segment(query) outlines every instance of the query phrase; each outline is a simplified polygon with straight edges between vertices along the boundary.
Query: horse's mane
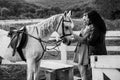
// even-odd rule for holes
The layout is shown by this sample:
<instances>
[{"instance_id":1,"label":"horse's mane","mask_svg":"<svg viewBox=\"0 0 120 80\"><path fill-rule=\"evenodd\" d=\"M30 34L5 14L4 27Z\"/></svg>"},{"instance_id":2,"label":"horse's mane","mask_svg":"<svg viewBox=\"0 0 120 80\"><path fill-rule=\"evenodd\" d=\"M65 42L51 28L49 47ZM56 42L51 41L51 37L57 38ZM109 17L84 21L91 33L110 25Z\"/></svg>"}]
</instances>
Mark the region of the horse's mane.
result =
<instances>
[{"instance_id":1,"label":"horse's mane","mask_svg":"<svg viewBox=\"0 0 120 80\"><path fill-rule=\"evenodd\" d=\"M31 28L33 28L32 32L37 32L37 35L38 33L40 37L47 37L47 35L49 35L54 31L55 31L56 28L58 23L59 17L63 14L59 14L55 15L43 20L39 23L32 25L31 24Z\"/></svg>"}]
</instances>

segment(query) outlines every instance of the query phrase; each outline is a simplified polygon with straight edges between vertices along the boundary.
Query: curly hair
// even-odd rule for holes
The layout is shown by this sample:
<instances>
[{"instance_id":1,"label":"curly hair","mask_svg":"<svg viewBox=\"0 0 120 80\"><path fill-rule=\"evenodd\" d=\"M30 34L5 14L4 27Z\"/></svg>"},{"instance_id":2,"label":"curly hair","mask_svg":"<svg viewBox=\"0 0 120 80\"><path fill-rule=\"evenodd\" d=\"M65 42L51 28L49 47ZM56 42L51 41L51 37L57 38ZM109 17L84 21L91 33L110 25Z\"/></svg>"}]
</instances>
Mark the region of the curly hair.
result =
<instances>
[{"instance_id":1,"label":"curly hair","mask_svg":"<svg viewBox=\"0 0 120 80\"><path fill-rule=\"evenodd\" d=\"M106 32L106 26L104 21L100 15L99 15L97 11L93 10L88 12L87 11L88 17L90 20L90 21L94 26L94 27L98 29L105 34Z\"/></svg>"}]
</instances>

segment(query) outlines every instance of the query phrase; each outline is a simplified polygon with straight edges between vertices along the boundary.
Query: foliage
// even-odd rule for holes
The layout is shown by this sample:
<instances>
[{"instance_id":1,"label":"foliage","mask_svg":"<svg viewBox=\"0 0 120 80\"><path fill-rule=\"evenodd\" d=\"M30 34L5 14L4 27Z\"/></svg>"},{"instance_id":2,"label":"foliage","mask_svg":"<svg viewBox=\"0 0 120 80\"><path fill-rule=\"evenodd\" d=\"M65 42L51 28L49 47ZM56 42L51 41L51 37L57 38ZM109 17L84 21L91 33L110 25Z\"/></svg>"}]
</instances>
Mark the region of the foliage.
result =
<instances>
[{"instance_id":1,"label":"foliage","mask_svg":"<svg viewBox=\"0 0 120 80\"><path fill-rule=\"evenodd\" d=\"M107 30L120 30L120 26L119 28L120 24L120 19L115 19L117 20L105 20L107 28Z\"/></svg>"},{"instance_id":2,"label":"foliage","mask_svg":"<svg viewBox=\"0 0 120 80\"><path fill-rule=\"evenodd\" d=\"M83 13L86 8L93 9L97 10L105 19L112 19L110 20L120 19L120 0L28 0L26 1L31 1L35 4L40 5L42 4L46 6L44 7L53 7L51 6L59 7L63 10L69 10L67 9L72 10L74 11L74 13L73 17L75 18L79 18L81 17Z\"/></svg>"},{"instance_id":3,"label":"foliage","mask_svg":"<svg viewBox=\"0 0 120 80\"><path fill-rule=\"evenodd\" d=\"M1 13L2 18L7 18L7 14L8 16L10 12L8 8L5 7L1 8L0 12L1 11L0 15Z\"/></svg>"},{"instance_id":4,"label":"foliage","mask_svg":"<svg viewBox=\"0 0 120 80\"><path fill-rule=\"evenodd\" d=\"M120 0L95 0L93 4L97 5L96 6L96 8L103 17L105 18L114 20L115 19L119 19L120 17Z\"/></svg>"},{"instance_id":5,"label":"foliage","mask_svg":"<svg viewBox=\"0 0 120 80\"><path fill-rule=\"evenodd\" d=\"M83 13L84 13L84 10L87 9L89 10L94 9L98 11L105 19L109 19L113 20L118 19L120 18L120 0L0 0L0 19L19 19L23 18L21 19L32 18L46 18L51 16L52 15L64 12L66 10L72 10L73 14L72 18L81 18Z\"/></svg>"},{"instance_id":6,"label":"foliage","mask_svg":"<svg viewBox=\"0 0 120 80\"><path fill-rule=\"evenodd\" d=\"M28 3L23 0L0 0L0 19L19 19L23 18L21 19L32 18L45 18L55 14L61 13L63 11L58 7L44 8L40 6L37 6L33 4Z\"/></svg>"}]
</instances>

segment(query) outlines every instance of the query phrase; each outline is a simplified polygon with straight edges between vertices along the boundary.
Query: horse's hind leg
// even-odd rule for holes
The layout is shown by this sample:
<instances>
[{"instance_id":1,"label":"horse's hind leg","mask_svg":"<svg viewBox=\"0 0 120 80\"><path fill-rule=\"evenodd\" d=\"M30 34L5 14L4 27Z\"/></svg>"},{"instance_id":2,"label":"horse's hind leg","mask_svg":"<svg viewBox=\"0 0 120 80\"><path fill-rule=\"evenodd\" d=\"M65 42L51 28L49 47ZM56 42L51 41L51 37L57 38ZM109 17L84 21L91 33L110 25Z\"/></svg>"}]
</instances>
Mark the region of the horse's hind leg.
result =
<instances>
[{"instance_id":1,"label":"horse's hind leg","mask_svg":"<svg viewBox=\"0 0 120 80\"><path fill-rule=\"evenodd\" d=\"M34 80L34 68L33 70L34 66L33 63L34 65L34 60L30 59L27 59L27 80Z\"/></svg>"},{"instance_id":2,"label":"horse's hind leg","mask_svg":"<svg viewBox=\"0 0 120 80\"><path fill-rule=\"evenodd\" d=\"M34 80L39 80L40 70L40 62L42 61L37 61L39 62L35 62L35 66L34 73Z\"/></svg>"}]
</instances>

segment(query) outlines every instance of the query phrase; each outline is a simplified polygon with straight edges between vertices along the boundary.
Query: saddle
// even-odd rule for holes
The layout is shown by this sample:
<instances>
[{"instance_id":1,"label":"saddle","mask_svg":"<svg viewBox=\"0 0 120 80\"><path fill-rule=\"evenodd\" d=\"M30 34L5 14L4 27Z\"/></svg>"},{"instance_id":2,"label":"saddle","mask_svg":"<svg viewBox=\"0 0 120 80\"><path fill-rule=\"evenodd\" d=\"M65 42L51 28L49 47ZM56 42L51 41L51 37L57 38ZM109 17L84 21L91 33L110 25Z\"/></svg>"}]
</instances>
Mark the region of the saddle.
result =
<instances>
[{"instance_id":1,"label":"saddle","mask_svg":"<svg viewBox=\"0 0 120 80\"><path fill-rule=\"evenodd\" d=\"M27 32L25 27L20 28L22 29L17 30L16 28L12 27L11 27L9 32L8 35L11 39L11 41L9 45L10 46L13 48L13 57L15 54L17 50L19 54L23 61L26 61L25 57L24 57L22 49L25 48L26 44L28 40L28 35L26 34Z\"/></svg>"}]
</instances>

